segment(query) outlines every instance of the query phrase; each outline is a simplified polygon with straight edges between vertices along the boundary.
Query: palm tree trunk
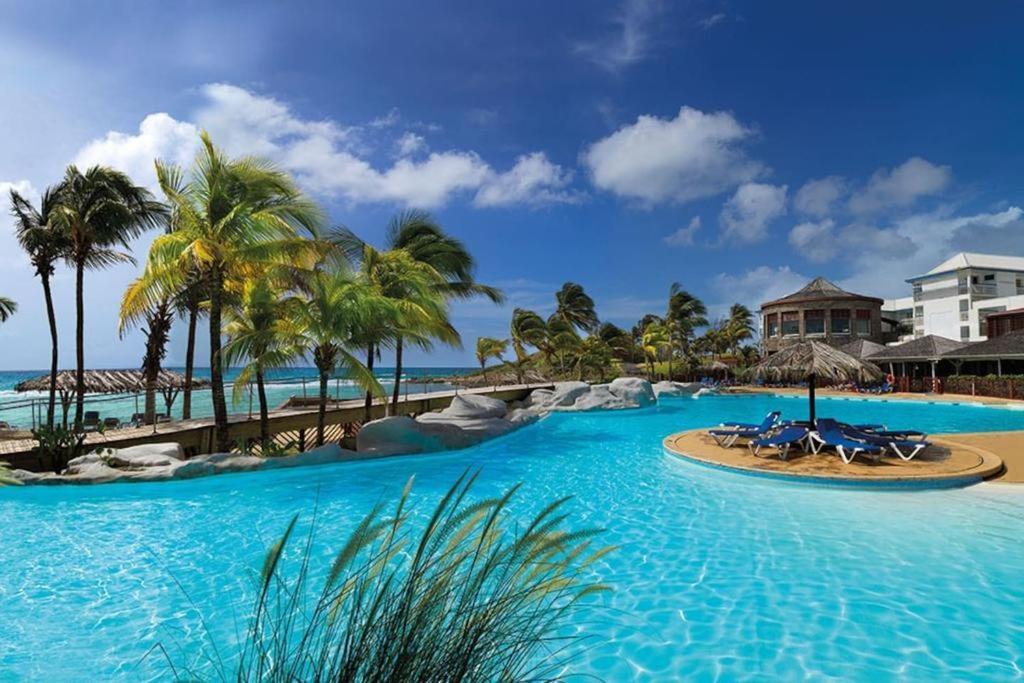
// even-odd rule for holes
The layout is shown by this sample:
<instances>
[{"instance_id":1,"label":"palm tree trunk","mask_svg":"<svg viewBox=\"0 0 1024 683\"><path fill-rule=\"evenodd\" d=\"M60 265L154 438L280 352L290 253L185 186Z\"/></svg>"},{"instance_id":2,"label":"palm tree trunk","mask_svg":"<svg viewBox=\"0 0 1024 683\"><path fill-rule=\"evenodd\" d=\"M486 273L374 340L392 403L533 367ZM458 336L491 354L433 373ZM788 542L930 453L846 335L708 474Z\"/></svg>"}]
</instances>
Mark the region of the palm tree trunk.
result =
<instances>
[{"instance_id":1,"label":"palm tree trunk","mask_svg":"<svg viewBox=\"0 0 1024 683\"><path fill-rule=\"evenodd\" d=\"M400 381L402 370L403 342L402 336L398 336L395 352L395 374L392 401L392 415L397 414L398 405L400 394Z\"/></svg>"},{"instance_id":2,"label":"palm tree trunk","mask_svg":"<svg viewBox=\"0 0 1024 683\"><path fill-rule=\"evenodd\" d=\"M221 355L221 322L223 287L220 271L215 268L211 274L210 305L209 318L211 395L215 422L214 431L215 445L218 452L227 452L230 447L230 439L223 379L223 373Z\"/></svg>"},{"instance_id":3,"label":"palm tree trunk","mask_svg":"<svg viewBox=\"0 0 1024 683\"><path fill-rule=\"evenodd\" d=\"M371 413L373 398L372 392L368 390L365 395L364 410L364 423L369 422L371 418ZM367 351L367 361L366 366L371 375L372 375L374 367L374 343L369 343Z\"/></svg>"},{"instance_id":4,"label":"palm tree trunk","mask_svg":"<svg viewBox=\"0 0 1024 683\"><path fill-rule=\"evenodd\" d=\"M264 376L262 370L257 370L256 375L257 390L259 403L260 421L260 437L261 449L266 449L270 441L268 409L264 380Z\"/></svg>"},{"instance_id":5,"label":"palm tree trunk","mask_svg":"<svg viewBox=\"0 0 1024 683\"><path fill-rule=\"evenodd\" d=\"M191 418L191 409L192 383L194 367L194 358L198 312L198 306L193 304L189 304L188 311L188 331L185 361L185 376L183 392L182 419L186 420Z\"/></svg>"},{"instance_id":6,"label":"palm tree trunk","mask_svg":"<svg viewBox=\"0 0 1024 683\"><path fill-rule=\"evenodd\" d=\"M74 426L76 430L81 429L84 406L84 295L83 291L84 275L84 263L78 262L76 266L76 364L75 387L76 397L75 401Z\"/></svg>"},{"instance_id":7,"label":"palm tree trunk","mask_svg":"<svg viewBox=\"0 0 1024 683\"><path fill-rule=\"evenodd\" d=\"M326 408L329 376L326 371L321 369L319 375L319 394L317 424L317 447L324 445L325 437Z\"/></svg>"},{"instance_id":8,"label":"palm tree trunk","mask_svg":"<svg viewBox=\"0 0 1024 683\"><path fill-rule=\"evenodd\" d=\"M673 339L671 331L671 327L668 336L668 355L667 364L668 376L667 378L670 382L672 379L672 368L673 344Z\"/></svg>"},{"instance_id":9,"label":"palm tree trunk","mask_svg":"<svg viewBox=\"0 0 1024 683\"><path fill-rule=\"evenodd\" d=\"M58 335L49 278L49 274L43 274L41 278L43 287L51 340L51 359L46 422L48 428L52 429L54 425L55 413L56 386L59 360L58 349Z\"/></svg>"}]
</instances>

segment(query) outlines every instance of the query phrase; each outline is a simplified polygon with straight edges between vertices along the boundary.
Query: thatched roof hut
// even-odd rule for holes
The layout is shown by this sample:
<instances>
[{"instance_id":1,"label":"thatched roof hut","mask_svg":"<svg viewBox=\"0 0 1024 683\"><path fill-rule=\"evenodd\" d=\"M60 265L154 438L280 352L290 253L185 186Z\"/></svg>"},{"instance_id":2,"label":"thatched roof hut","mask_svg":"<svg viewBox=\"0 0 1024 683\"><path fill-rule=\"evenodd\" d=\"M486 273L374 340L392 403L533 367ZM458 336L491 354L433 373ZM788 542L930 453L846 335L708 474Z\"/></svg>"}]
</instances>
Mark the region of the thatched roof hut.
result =
<instances>
[{"instance_id":1,"label":"thatched roof hut","mask_svg":"<svg viewBox=\"0 0 1024 683\"><path fill-rule=\"evenodd\" d=\"M794 344L771 356L749 370L752 377L777 381L803 381L811 378L826 379L834 383L879 381L882 377L882 371L871 362L863 361L843 351L823 342L811 340Z\"/></svg>"},{"instance_id":2,"label":"thatched roof hut","mask_svg":"<svg viewBox=\"0 0 1024 683\"><path fill-rule=\"evenodd\" d=\"M940 360L943 356L966 346L966 343L935 335L927 335L898 345L887 347L883 350L868 357L873 362L927 362Z\"/></svg>"},{"instance_id":3,"label":"thatched roof hut","mask_svg":"<svg viewBox=\"0 0 1024 683\"><path fill-rule=\"evenodd\" d=\"M815 422L815 390L817 381L820 377L834 383L879 381L882 377L882 371L872 363L858 359L826 343L812 340L794 344L771 356L750 369L749 376L769 380L808 381L809 417L811 423Z\"/></svg>"},{"instance_id":4,"label":"thatched roof hut","mask_svg":"<svg viewBox=\"0 0 1024 683\"><path fill-rule=\"evenodd\" d=\"M87 370L84 374L84 387L86 393L131 393L145 390L145 376L141 370ZM156 386L157 390L180 389L185 386L185 375L166 369L160 372ZM48 392L50 384L50 375L46 374L38 377L20 382L14 387L17 392L37 391ZM58 393L74 393L76 389L75 371L71 370L58 371L56 385ZM192 378L192 388L208 386L210 381L204 379Z\"/></svg>"}]
</instances>

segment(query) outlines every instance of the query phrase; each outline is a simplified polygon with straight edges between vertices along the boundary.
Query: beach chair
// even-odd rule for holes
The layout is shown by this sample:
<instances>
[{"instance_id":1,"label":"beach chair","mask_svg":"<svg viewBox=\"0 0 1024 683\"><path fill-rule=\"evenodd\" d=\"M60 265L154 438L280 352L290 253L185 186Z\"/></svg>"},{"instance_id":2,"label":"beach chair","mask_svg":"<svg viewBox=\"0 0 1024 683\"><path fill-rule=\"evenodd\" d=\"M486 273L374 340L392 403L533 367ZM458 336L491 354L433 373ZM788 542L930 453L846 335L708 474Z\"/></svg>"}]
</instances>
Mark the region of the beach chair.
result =
<instances>
[{"instance_id":1,"label":"beach chair","mask_svg":"<svg viewBox=\"0 0 1024 683\"><path fill-rule=\"evenodd\" d=\"M812 451L817 454L824 448L834 448L845 464L850 464L858 455L869 456L877 462L881 455L883 448L877 444L852 438L844 434L840 424L832 419L825 418L817 420L815 431L809 435L809 441L812 446Z\"/></svg>"},{"instance_id":2,"label":"beach chair","mask_svg":"<svg viewBox=\"0 0 1024 683\"><path fill-rule=\"evenodd\" d=\"M770 418L772 423L773 424L777 422L781 416L781 411L772 411L765 416L764 420L761 424L753 423L731 422L722 422L719 426L723 428L742 429L756 429L760 427Z\"/></svg>"},{"instance_id":3,"label":"beach chair","mask_svg":"<svg viewBox=\"0 0 1024 683\"><path fill-rule=\"evenodd\" d=\"M851 427L842 429L845 434L854 438L881 446L884 449L892 452L904 461L910 461L919 453L932 444L924 439L911 439L900 436L901 432L878 432L864 431Z\"/></svg>"},{"instance_id":4,"label":"beach chair","mask_svg":"<svg viewBox=\"0 0 1024 683\"><path fill-rule=\"evenodd\" d=\"M100 416L98 411L85 411L83 416L82 427L83 431L89 432L98 430L100 423Z\"/></svg>"},{"instance_id":5,"label":"beach chair","mask_svg":"<svg viewBox=\"0 0 1024 683\"><path fill-rule=\"evenodd\" d=\"M753 455L760 457L761 448L774 447L778 456L781 460L786 460L790 449L795 445L806 449L810 432L806 427L796 426L786 426L775 434L751 440L748 445Z\"/></svg>"},{"instance_id":6,"label":"beach chair","mask_svg":"<svg viewBox=\"0 0 1024 683\"><path fill-rule=\"evenodd\" d=\"M117 429L121 427L121 422L119 418L115 417L108 417L103 419L103 425L105 429Z\"/></svg>"},{"instance_id":7,"label":"beach chair","mask_svg":"<svg viewBox=\"0 0 1024 683\"><path fill-rule=\"evenodd\" d=\"M145 417L144 413L133 413L129 423L133 427L137 427L142 426L145 422Z\"/></svg>"},{"instance_id":8,"label":"beach chair","mask_svg":"<svg viewBox=\"0 0 1024 683\"><path fill-rule=\"evenodd\" d=\"M776 411L768 414L760 425L727 429L711 429L708 433L720 447L727 448L731 447L738 438L754 439L766 436L771 430L775 428L780 413Z\"/></svg>"}]
</instances>

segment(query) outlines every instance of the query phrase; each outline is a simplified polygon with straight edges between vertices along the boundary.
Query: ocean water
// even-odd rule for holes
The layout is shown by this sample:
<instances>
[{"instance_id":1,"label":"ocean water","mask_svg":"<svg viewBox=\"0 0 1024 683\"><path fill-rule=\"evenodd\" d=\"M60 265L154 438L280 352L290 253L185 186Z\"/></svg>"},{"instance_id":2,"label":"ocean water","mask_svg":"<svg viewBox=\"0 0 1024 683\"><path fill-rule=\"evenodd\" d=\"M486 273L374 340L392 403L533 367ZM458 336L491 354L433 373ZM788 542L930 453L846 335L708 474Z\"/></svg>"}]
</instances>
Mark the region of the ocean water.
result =
<instances>
[{"instance_id":1,"label":"ocean water","mask_svg":"<svg viewBox=\"0 0 1024 683\"><path fill-rule=\"evenodd\" d=\"M377 501L393 502L413 474L412 513L420 520L465 468L481 469L476 496L490 496L523 481L511 512L523 521L552 499L571 493L570 525L606 528L603 541L621 546L594 570L616 590L575 626L586 636L568 673L614 681L719 680L1018 680L1024 668L1024 488L993 484L941 491L869 491L796 484L707 469L664 453L660 440L669 433L728 420L754 421L774 407L791 419L805 416L803 401L766 396L667 399L654 409L588 414L556 414L506 437L463 451L157 484L0 489L0 680L155 680L171 678L162 657L145 654L160 643L178 663L208 653L207 632L228 658L252 600L254 579L267 547L297 512L304 533L317 509L314 565L323 569L362 515ZM818 414L936 432L1024 429L1024 412L973 406L822 399Z\"/></svg>"},{"instance_id":2,"label":"ocean water","mask_svg":"<svg viewBox=\"0 0 1024 683\"><path fill-rule=\"evenodd\" d=\"M0 420L21 428L28 428L45 413L47 396L46 392L15 392L14 387L21 382L47 373L38 371L0 371ZM318 376L315 367L294 367L275 370L268 373L267 396L271 408L275 408L293 396L316 397L318 390ZM144 395L87 395L85 409L99 411L102 417L116 417L125 422L144 408ZM404 368L402 373L403 393L416 393L449 390L451 386L441 383L424 383L416 380L426 377L450 376L472 372L472 369L448 367ZM250 391L244 391L235 399L232 383L237 374L237 369L230 369L225 374L228 408L231 413L258 413L258 401L255 396L255 384ZM350 378L339 376L331 379L328 390L331 398L347 399L358 398L364 394ZM196 389L192 397L192 418L212 416L212 403L209 389ZM394 386L394 373L392 368L381 368L374 373L389 396ZM181 418L182 400L179 392L170 411L173 417ZM195 377L209 379L209 368L196 368ZM163 396L157 392L157 407L159 412L166 412ZM62 415L59 396L57 402L58 421ZM168 368L183 373L183 368Z\"/></svg>"}]
</instances>

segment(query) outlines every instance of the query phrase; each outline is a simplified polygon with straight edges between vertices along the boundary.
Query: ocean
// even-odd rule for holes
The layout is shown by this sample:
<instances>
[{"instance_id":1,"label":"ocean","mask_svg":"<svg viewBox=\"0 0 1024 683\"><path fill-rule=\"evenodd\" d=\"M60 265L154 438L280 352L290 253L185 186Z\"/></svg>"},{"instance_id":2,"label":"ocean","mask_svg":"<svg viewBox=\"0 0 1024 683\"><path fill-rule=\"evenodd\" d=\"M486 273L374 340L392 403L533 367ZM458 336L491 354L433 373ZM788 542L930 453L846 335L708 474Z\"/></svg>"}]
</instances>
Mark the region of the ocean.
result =
<instances>
[{"instance_id":1,"label":"ocean","mask_svg":"<svg viewBox=\"0 0 1024 683\"><path fill-rule=\"evenodd\" d=\"M0 420L18 428L31 428L45 414L46 392L16 392L14 388L19 382L46 374L45 370L0 371ZM311 367L292 367L269 372L267 378L267 391L268 403L273 410L292 396L316 397L318 389L317 370ZM86 410L97 410L102 418L113 417L126 421L143 409L145 395L141 394L86 395ZM473 368L441 367L414 367L402 369L402 392L408 394L449 390L451 386L441 383L418 382L417 379L471 373ZM247 389L235 394L233 383L238 371L233 368L225 373L225 380L229 413L249 414L250 409L250 393ZM363 395L351 379L340 376L331 378L329 389L330 398L351 399ZM192 397L192 418L212 416L210 389L194 389ZM375 374L389 396L394 386L394 368L381 368ZM171 415L176 419L181 417L182 400L179 392L172 406ZM259 412L254 384L252 388L251 409L254 415ZM195 368L195 377L209 379L209 368ZM157 398L157 411L167 413L163 397L158 391ZM57 401L57 419L62 417L59 395ZM183 372L183 368L170 367L174 371Z\"/></svg>"}]
</instances>

